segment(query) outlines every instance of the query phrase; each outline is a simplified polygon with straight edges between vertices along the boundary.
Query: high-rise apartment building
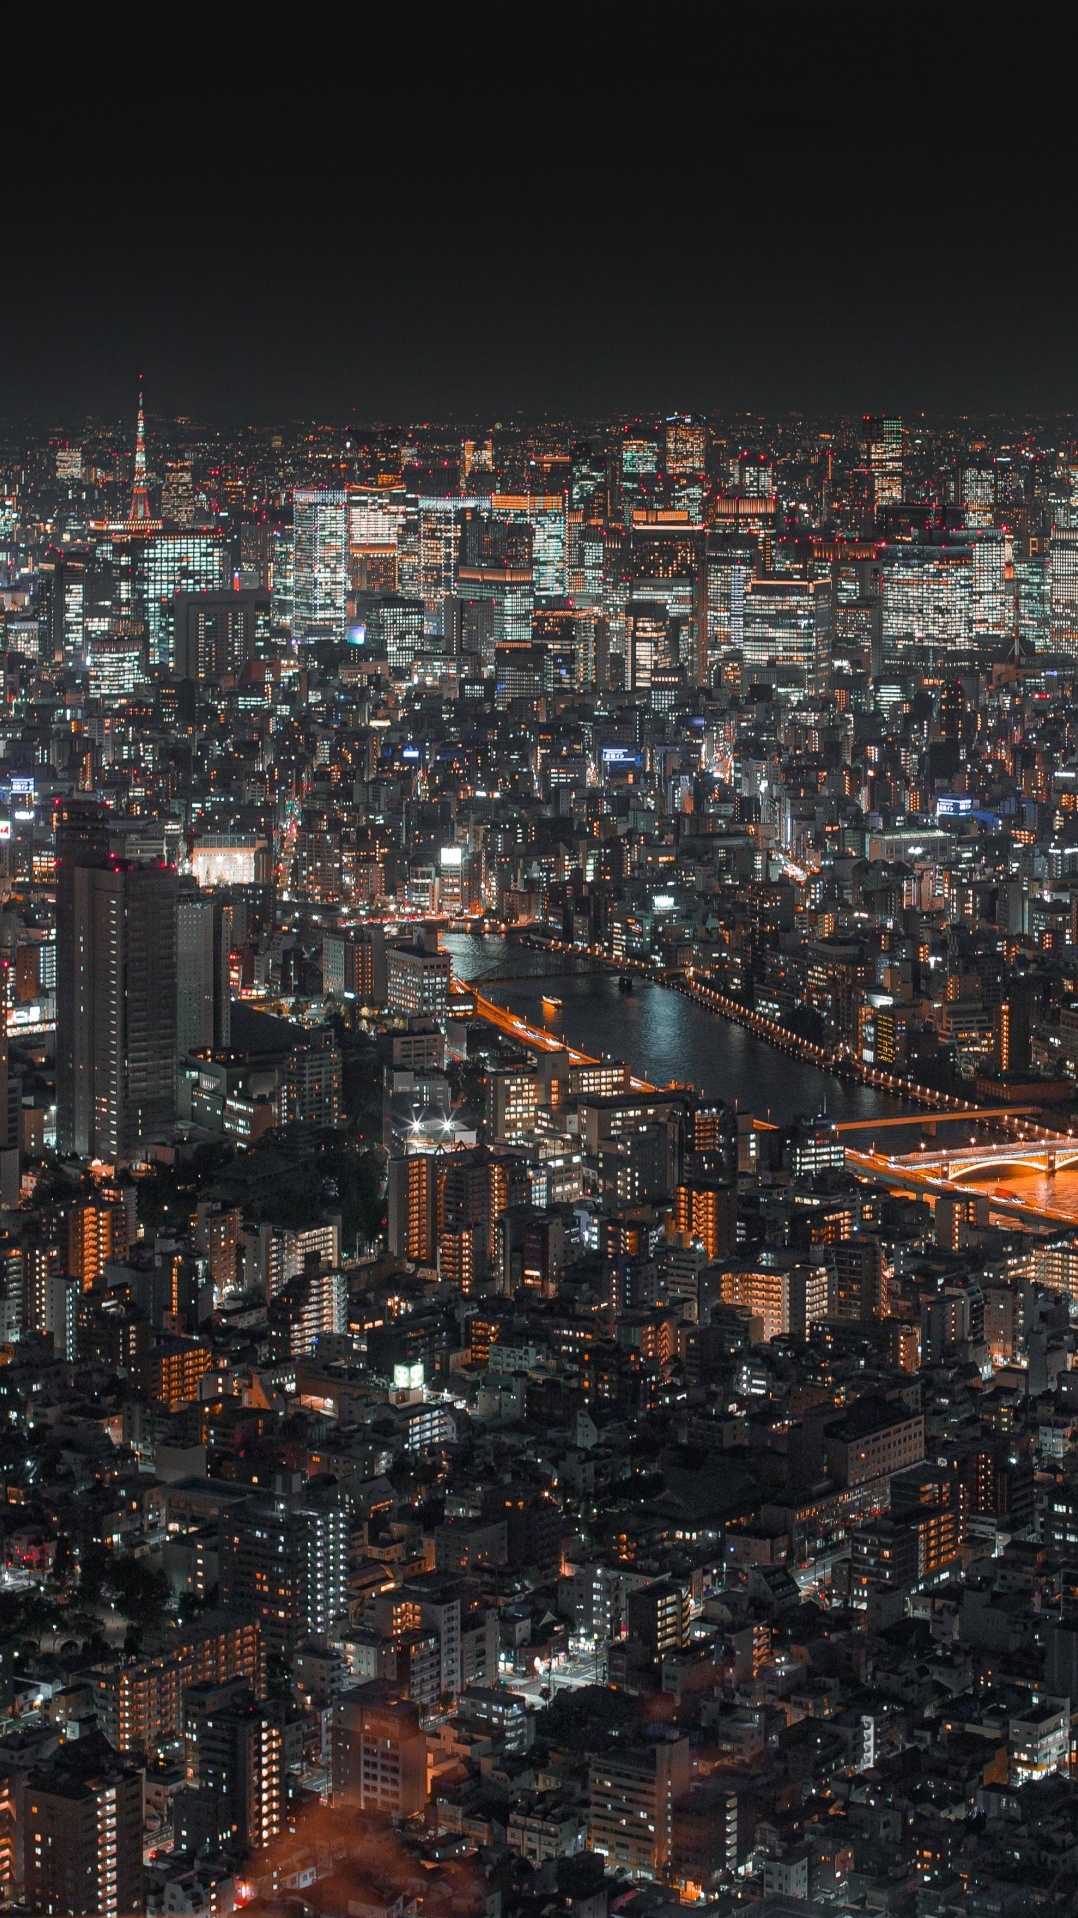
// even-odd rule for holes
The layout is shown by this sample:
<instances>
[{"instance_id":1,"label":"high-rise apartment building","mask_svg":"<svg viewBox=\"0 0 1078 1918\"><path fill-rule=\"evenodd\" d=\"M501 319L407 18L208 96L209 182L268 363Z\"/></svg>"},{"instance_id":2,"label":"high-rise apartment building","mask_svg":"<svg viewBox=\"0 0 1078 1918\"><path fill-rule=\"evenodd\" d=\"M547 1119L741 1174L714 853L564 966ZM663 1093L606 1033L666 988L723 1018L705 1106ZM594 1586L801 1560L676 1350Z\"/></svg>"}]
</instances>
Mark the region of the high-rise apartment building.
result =
<instances>
[{"instance_id":1,"label":"high-rise apartment building","mask_svg":"<svg viewBox=\"0 0 1078 1918\"><path fill-rule=\"evenodd\" d=\"M803 1339L813 1324L827 1317L829 1294L827 1266L799 1264L784 1269L748 1264L729 1268L720 1275L719 1288L722 1302L747 1308L751 1318L761 1320L763 1342L791 1333Z\"/></svg>"},{"instance_id":2,"label":"high-rise apartment building","mask_svg":"<svg viewBox=\"0 0 1078 1918\"><path fill-rule=\"evenodd\" d=\"M142 1874L143 1772L117 1754L102 1733L92 1731L62 1746L45 1765L27 1775L20 1806L26 1907L34 1914L96 1914L98 1918L127 1918L143 1909Z\"/></svg>"},{"instance_id":3,"label":"high-rise apartment building","mask_svg":"<svg viewBox=\"0 0 1078 1918\"><path fill-rule=\"evenodd\" d=\"M207 1711L197 1720L196 1737L199 1794L215 1812L218 1843L259 1851L280 1835L284 1822L284 1753L280 1711L249 1697Z\"/></svg>"},{"instance_id":4,"label":"high-rise apartment building","mask_svg":"<svg viewBox=\"0 0 1078 1918\"><path fill-rule=\"evenodd\" d=\"M57 1356L70 1360L75 1358L77 1312L81 1289L78 1277L61 1271L57 1247L28 1245L23 1252L23 1320L25 1329L51 1339Z\"/></svg>"},{"instance_id":5,"label":"high-rise apartment building","mask_svg":"<svg viewBox=\"0 0 1078 1918\"><path fill-rule=\"evenodd\" d=\"M603 1758L592 1760L589 1778L589 1847L607 1860L609 1869L623 1871L633 1878L661 1878L670 1858L675 1803L689 1788L691 1773L689 1740L668 1734L631 1748L617 1748Z\"/></svg>"},{"instance_id":6,"label":"high-rise apartment building","mask_svg":"<svg viewBox=\"0 0 1078 1918\"><path fill-rule=\"evenodd\" d=\"M177 875L164 864L136 865L110 857L106 819L100 808L70 802L57 829L57 1072L58 1140L61 1151L110 1160L135 1156L149 1143L168 1140L175 1117Z\"/></svg>"},{"instance_id":7,"label":"high-rise apartment building","mask_svg":"<svg viewBox=\"0 0 1078 1918\"><path fill-rule=\"evenodd\" d=\"M391 1253L408 1258L423 1266L433 1266L437 1253L436 1218L435 1213L437 1162L431 1153L418 1153L390 1158L388 1169L387 1211L388 1215L388 1243Z\"/></svg>"},{"instance_id":8,"label":"high-rise apartment building","mask_svg":"<svg viewBox=\"0 0 1078 1918\"><path fill-rule=\"evenodd\" d=\"M258 1619L268 1650L289 1654L305 1636L326 1632L346 1612L349 1517L335 1486L324 1491L314 1488L292 1496L252 1497L233 1513L222 1530L221 1585L222 1602L232 1610Z\"/></svg>"},{"instance_id":9,"label":"high-rise apartment building","mask_svg":"<svg viewBox=\"0 0 1078 1918\"><path fill-rule=\"evenodd\" d=\"M422 1811L427 1799L426 1737L421 1727L418 1706L386 1679L377 1678L343 1692L334 1707L332 1746L332 1786L334 1803L389 1815L395 1820L410 1817Z\"/></svg>"},{"instance_id":10,"label":"high-rise apartment building","mask_svg":"<svg viewBox=\"0 0 1078 1918\"><path fill-rule=\"evenodd\" d=\"M293 601L291 622L293 639L300 643L321 637L343 642L347 632L347 595L350 581L348 509L347 494L341 489L297 488L294 494Z\"/></svg>"}]
</instances>

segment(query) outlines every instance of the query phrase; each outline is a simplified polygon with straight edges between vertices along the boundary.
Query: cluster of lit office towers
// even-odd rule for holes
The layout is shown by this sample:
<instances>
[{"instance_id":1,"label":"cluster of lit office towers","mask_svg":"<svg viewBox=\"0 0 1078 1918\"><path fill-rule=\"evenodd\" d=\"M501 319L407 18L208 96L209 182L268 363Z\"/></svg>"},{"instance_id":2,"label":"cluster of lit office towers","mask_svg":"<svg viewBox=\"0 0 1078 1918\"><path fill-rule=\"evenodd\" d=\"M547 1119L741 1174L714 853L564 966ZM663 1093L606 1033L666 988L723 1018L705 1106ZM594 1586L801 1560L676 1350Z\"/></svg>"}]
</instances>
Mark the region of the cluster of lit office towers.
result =
<instances>
[{"instance_id":1,"label":"cluster of lit office towers","mask_svg":"<svg viewBox=\"0 0 1078 1918\"><path fill-rule=\"evenodd\" d=\"M239 546L198 506L189 463L167 467L156 519L145 480L124 522L88 528L86 544L44 567L51 634L67 662L87 668L91 691L130 692L149 665L187 673L225 668L273 629L300 644L320 639L353 643L358 655L427 677L453 674L469 685L494 676L506 698L574 689L668 691L716 683L736 655L745 669L779 669L822 693L833 665L852 660L881 673L1008 645L1073 654L1078 648L1078 468L1026 441L947 454L895 418L866 419L855 432L811 435L781 489L773 456L710 434L702 421L676 415L654 426L631 425L512 467L527 489L508 491L491 439L463 440L457 459L430 460L421 445L402 442L376 482L292 487L279 513L264 512L242 527ZM222 611L210 602L227 590L233 603ZM60 449L57 472L80 457Z\"/></svg>"}]
</instances>

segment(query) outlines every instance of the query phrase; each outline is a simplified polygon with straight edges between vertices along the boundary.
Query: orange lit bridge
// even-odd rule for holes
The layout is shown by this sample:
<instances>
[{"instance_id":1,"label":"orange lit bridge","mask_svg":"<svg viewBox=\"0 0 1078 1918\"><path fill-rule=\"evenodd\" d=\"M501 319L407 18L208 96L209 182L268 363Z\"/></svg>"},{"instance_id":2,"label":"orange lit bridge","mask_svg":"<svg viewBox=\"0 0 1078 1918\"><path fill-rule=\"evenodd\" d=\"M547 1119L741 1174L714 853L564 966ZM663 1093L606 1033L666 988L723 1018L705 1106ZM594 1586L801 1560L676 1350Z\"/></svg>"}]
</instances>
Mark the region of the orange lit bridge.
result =
<instances>
[{"instance_id":1,"label":"orange lit bridge","mask_svg":"<svg viewBox=\"0 0 1078 1918\"><path fill-rule=\"evenodd\" d=\"M891 1157L887 1162L895 1171L921 1174L944 1185L966 1183L980 1174L999 1170L1026 1171L1054 1176L1058 1172L1078 1165L1078 1139L1068 1134L1014 1139L981 1144L943 1144L908 1155Z\"/></svg>"}]
</instances>

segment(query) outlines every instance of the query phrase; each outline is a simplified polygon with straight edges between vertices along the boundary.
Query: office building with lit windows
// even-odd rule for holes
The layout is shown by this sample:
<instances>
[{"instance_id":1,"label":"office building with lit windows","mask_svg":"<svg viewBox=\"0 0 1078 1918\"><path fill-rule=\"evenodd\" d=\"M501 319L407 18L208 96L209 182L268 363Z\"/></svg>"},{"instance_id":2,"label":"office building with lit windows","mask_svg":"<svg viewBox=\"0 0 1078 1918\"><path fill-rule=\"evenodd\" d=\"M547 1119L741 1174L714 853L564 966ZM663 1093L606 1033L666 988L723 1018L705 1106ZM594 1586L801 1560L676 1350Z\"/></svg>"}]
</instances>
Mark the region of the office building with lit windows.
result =
<instances>
[{"instance_id":1,"label":"office building with lit windows","mask_svg":"<svg viewBox=\"0 0 1078 1918\"><path fill-rule=\"evenodd\" d=\"M354 1000L364 1006L383 1006L387 998L387 964L384 926L373 923L326 933L323 944L322 962L324 991L338 1000Z\"/></svg>"},{"instance_id":2,"label":"office building with lit windows","mask_svg":"<svg viewBox=\"0 0 1078 1918\"><path fill-rule=\"evenodd\" d=\"M493 1139L500 1143L521 1143L534 1134L538 1099L538 1077L535 1067L512 1068L507 1067L488 1072L486 1081L487 1119Z\"/></svg>"},{"instance_id":3,"label":"office building with lit windows","mask_svg":"<svg viewBox=\"0 0 1078 1918\"><path fill-rule=\"evenodd\" d=\"M713 675L726 652L740 649L743 639L744 600L746 587L753 574L756 553L751 542L730 535L712 534L708 536L705 558L706 623L709 676Z\"/></svg>"},{"instance_id":4,"label":"office building with lit windows","mask_svg":"<svg viewBox=\"0 0 1078 1918\"><path fill-rule=\"evenodd\" d=\"M1050 616L1050 639L1053 650L1071 656L1078 656L1078 529L1053 527L1049 549L1048 576Z\"/></svg>"},{"instance_id":5,"label":"office building with lit windows","mask_svg":"<svg viewBox=\"0 0 1078 1918\"><path fill-rule=\"evenodd\" d=\"M177 1054L181 1059L188 1051L227 1046L230 1040L231 1012L229 960L232 911L217 899L194 892L185 879L177 900Z\"/></svg>"},{"instance_id":6,"label":"office building with lit windows","mask_svg":"<svg viewBox=\"0 0 1078 1918\"><path fill-rule=\"evenodd\" d=\"M88 684L91 695L96 698L113 698L135 692L147 679L147 633L141 621L117 619L108 632L94 632L88 639L85 651Z\"/></svg>"},{"instance_id":7,"label":"office building with lit windows","mask_svg":"<svg viewBox=\"0 0 1078 1918\"><path fill-rule=\"evenodd\" d=\"M462 599L487 600L491 605L491 639L493 644L530 644L532 636L532 618L535 607L535 592L531 567L489 564L461 565L458 572L458 588Z\"/></svg>"},{"instance_id":8,"label":"office building with lit windows","mask_svg":"<svg viewBox=\"0 0 1078 1918\"><path fill-rule=\"evenodd\" d=\"M705 471L707 451L707 429L703 422L686 415L672 415L665 420L665 465L667 473L673 475L701 474Z\"/></svg>"},{"instance_id":9,"label":"office building with lit windows","mask_svg":"<svg viewBox=\"0 0 1078 1918\"><path fill-rule=\"evenodd\" d=\"M173 608L173 666L178 677L199 680L238 675L247 661L255 657L259 647L267 645L271 626L271 597L266 591L186 592L176 596Z\"/></svg>"},{"instance_id":10,"label":"office building with lit windows","mask_svg":"<svg viewBox=\"0 0 1078 1918\"><path fill-rule=\"evenodd\" d=\"M145 622L150 664L167 665L172 658L174 642L175 595L219 592L225 583L227 559L222 533L214 529L186 529L171 532L161 531L137 543L134 560L135 608Z\"/></svg>"},{"instance_id":11,"label":"office building with lit windows","mask_svg":"<svg viewBox=\"0 0 1078 1918\"><path fill-rule=\"evenodd\" d=\"M654 669L668 665L669 617L664 603L633 598L628 604L626 614L631 685L634 690L650 690Z\"/></svg>"},{"instance_id":12,"label":"office building with lit windows","mask_svg":"<svg viewBox=\"0 0 1078 1918\"><path fill-rule=\"evenodd\" d=\"M872 486L872 502L875 509L901 502L903 495L903 424L899 417L866 417L863 422L863 444Z\"/></svg>"},{"instance_id":13,"label":"office building with lit windows","mask_svg":"<svg viewBox=\"0 0 1078 1918\"><path fill-rule=\"evenodd\" d=\"M908 652L920 649L937 656L969 650L973 629L973 557L970 545L917 544L895 543L883 548L880 555L880 576L882 596L882 638L885 662L897 662Z\"/></svg>"},{"instance_id":14,"label":"office building with lit windows","mask_svg":"<svg viewBox=\"0 0 1078 1918\"><path fill-rule=\"evenodd\" d=\"M451 963L448 954L435 950L412 947L403 948L391 947L386 954L387 999L391 1009L405 1014L428 1015L443 1024L448 1014L449 988L451 973Z\"/></svg>"},{"instance_id":15,"label":"office building with lit windows","mask_svg":"<svg viewBox=\"0 0 1078 1918\"><path fill-rule=\"evenodd\" d=\"M319 637L344 642L347 628L347 597L350 581L348 506L347 494L342 489L296 488L293 497L294 514L291 636L299 644Z\"/></svg>"},{"instance_id":16,"label":"office building with lit windows","mask_svg":"<svg viewBox=\"0 0 1078 1918\"><path fill-rule=\"evenodd\" d=\"M531 536L534 592L538 601L561 598L566 593L566 504L560 495L530 495L495 495L491 502L492 513L502 521L529 527Z\"/></svg>"},{"instance_id":17,"label":"office building with lit windows","mask_svg":"<svg viewBox=\"0 0 1078 1918\"><path fill-rule=\"evenodd\" d=\"M744 590L742 654L744 682L751 684L754 669L768 668L798 676L809 693L823 693L831 667L832 593L830 581L777 575L748 580Z\"/></svg>"}]
</instances>

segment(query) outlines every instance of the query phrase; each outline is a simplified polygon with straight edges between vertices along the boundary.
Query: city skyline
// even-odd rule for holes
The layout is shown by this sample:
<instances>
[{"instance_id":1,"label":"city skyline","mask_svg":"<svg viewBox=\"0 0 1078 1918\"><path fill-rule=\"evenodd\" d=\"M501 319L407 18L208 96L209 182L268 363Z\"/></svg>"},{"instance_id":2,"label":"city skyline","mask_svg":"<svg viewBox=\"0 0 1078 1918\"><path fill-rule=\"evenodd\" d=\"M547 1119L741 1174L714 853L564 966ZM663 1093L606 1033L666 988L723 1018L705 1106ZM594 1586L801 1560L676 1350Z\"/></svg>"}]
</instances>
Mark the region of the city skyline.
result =
<instances>
[{"instance_id":1,"label":"city skyline","mask_svg":"<svg viewBox=\"0 0 1078 1918\"><path fill-rule=\"evenodd\" d=\"M836 70L818 114L728 62L707 76L761 103L706 117L689 91L688 40L658 46L652 87L618 91L618 36L602 36L604 105L590 118L580 44L543 21L510 35L453 21L473 87L430 95L369 43L352 87L262 92L257 62L224 62L221 42L180 33L179 61L223 73L228 116L218 145L150 77L148 122L98 215L41 263L34 298L0 303L0 1905L33 1918L1062 1918L1078 1909L1078 430L1065 412L1067 379L1028 349L1066 262L1032 262L964 327L967 251L1025 190L1006 141L963 150L965 188L946 192L938 151L917 115L881 120L882 94L848 96ZM855 408L740 412L692 403L693 380L856 393ZM335 397L366 341L368 393L402 401L425 386L466 418L406 414L378 425ZM1059 411L962 412L962 385L1006 387L1008 354ZM677 406L543 414L542 390L643 390ZM958 217L965 222L917 327L902 334L922 269ZM86 162L141 131L142 91L129 89ZM534 398L519 414L493 400L508 368ZM324 141L304 138L304 108L325 116Z\"/></svg>"}]
</instances>

